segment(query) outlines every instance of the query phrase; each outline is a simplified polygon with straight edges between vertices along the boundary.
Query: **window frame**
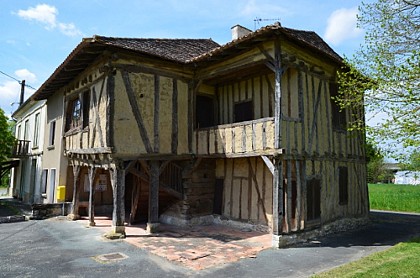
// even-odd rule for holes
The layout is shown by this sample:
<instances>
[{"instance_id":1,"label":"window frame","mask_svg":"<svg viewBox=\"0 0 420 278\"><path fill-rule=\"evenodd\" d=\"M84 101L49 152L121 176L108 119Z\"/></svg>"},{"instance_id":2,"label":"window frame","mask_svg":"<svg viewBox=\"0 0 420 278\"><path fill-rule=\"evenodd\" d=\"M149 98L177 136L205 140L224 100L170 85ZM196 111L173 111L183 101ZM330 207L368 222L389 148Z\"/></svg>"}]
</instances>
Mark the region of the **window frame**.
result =
<instances>
[{"instance_id":1,"label":"window frame","mask_svg":"<svg viewBox=\"0 0 420 278\"><path fill-rule=\"evenodd\" d=\"M339 205L347 205L348 203L348 178L348 167L338 167L338 176L339 196Z\"/></svg>"},{"instance_id":2,"label":"window frame","mask_svg":"<svg viewBox=\"0 0 420 278\"><path fill-rule=\"evenodd\" d=\"M254 104L252 99L248 99L248 100L241 101L239 102L235 102L233 106L233 123L243 122L247 121L251 121L255 119L254 112ZM245 110L239 111L238 112L238 107L244 107L245 105L249 105L248 109L251 110L249 114L245 113L246 111L247 113L247 109L243 108L240 108ZM242 115L246 115L245 117ZM242 116L238 118L238 116ZM248 117L246 116L251 115Z\"/></svg>"},{"instance_id":3,"label":"window frame","mask_svg":"<svg viewBox=\"0 0 420 278\"><path fill-rule=\"evenodd\" d=\"M339 105L340 104L337 104L334 98L338 96L339 94L338 90L339 90L338 84L330 81L329 86L330 96L331 110L332 126L333 130L344 132L346 132L347 128L347 116L346 109L341 109Z\"/></svg>"},{"instance_id":4,"label":"window frame","mask_svg":"<svg viewBox=\"0 0 420 278\"><path fill-rule=\"evenodd\" d=\"M39 147L40 131L40 112L39 112L35 114L34 121L34 131L33 144L33 148L37 148Z\"/></svg>"},{"instance_id":5,"label":"window frame","mask_svg":"<svg viewBox=\"0 0 420 278\"><path fill-rule=\"evenodd\" d=\"M48 147L50 148L54 147L55 143L56 131L56 120L51 120L49 124L49 136Z\"/></svg>"}]
</instances>

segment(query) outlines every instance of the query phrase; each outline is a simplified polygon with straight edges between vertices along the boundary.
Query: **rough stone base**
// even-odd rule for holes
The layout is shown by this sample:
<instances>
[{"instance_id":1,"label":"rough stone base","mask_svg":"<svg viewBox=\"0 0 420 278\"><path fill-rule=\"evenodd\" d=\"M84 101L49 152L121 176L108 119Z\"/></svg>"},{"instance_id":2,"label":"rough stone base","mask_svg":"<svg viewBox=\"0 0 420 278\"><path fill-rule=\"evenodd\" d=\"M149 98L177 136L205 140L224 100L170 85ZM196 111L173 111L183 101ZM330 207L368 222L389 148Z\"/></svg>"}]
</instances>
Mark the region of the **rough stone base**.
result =
<instances>
[{"instance_id":1,"label":"rough stone base","mask_svg":"<svg viewBox=\"0 0 420 278\"><path fill-rule=\"evenodd\" d=\"M32 207L32 219L42 219L50 217L67 215L71 210L72 206L72 202L66 202L64 203L42 204L33 204Z\"/></svg>"},{"instance_id":2,"label":"rough stone base","mask_svg":"<svg viewBox=\"0 0 420 278\"><path fill-rule=\"evenodd\" d=\"M105 237L105 238L113 240L118 239L122 239L126 238L126 236L125 232L121 233L116 233L112 231L111 231L107 233L102 236Z\"/></svg>"},{"instance_id":3,"label":"rough stone base","mask_svg":"<svg viewBox=\"0 0 420 278\"><path fill-rule=\"evenodd\" d=\"M330 234L352 230L354 230L366 225L370 222L368 217L363 218L357 218L343 219L339 220L326 224L321 227L317 228L313 230L298 232L293 234L277 235L273 235L272 242L272 246L279 248L290 246L296 244L305 242L312 239L316 239L317 237L324 236Z\"/></svg>"},{"instance_id":4,"label":"rough stone base","mask_svg":"<svg viewBox=\"0 0 420 278\"><path fill-rule=\"evenodd\" d=\"M209 215L196 217L189 219L183 219L175 216L162 214L159 219L161 223L179 226L187 226L206 225L210 225L214 224L227 226L232 227L243 230L266 232L269 232L269 227L264 225L260 225L249 223L245 223L237 221L227 219L223 219L220 215Z\"/></svg>"},{"instance_id":5,"label":"rough stone base","mask_svg":"<svg viewBox=\"0 0 420 278\"><path fill-rule=\"evenodd\" d=\"M146 229L148 233L155 233L159 231L159 224L161 223L147 223L147 225Z\"/></svg>"},{"instance_id":6,"label":"rough stone base","mask_svg":"<svg viewBox=\"0 0 420 278\"><path fill-rule=\"evenodd\" d=\"M67 217L68 220L74 221L80 219L80 215L72 214L68 214Z\"/></svg>"}]
</instances>

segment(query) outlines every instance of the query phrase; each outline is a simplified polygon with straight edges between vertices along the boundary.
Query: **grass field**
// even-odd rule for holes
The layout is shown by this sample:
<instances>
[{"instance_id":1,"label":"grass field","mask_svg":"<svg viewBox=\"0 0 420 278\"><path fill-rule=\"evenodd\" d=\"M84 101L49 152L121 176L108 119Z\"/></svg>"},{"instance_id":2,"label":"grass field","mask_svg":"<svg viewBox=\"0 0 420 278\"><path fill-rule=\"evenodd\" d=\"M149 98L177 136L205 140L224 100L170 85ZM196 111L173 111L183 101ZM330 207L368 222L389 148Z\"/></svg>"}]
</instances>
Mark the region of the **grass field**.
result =
<instances>
[{"instance_id":1,"label":"grass field","mask_svg":"<svg viewBox=\"0 0 420 278\"><path fill-rule=\"evenodd\" d=\"M384 184L369 184L369 190L370 208L380 210L400 211L409 212L415 212L420 213L420 186L406 185Z\"/></svg>"},{"instance_id":2,"label":"grass field","mask_svg":"<svg viewBox=\"0 0 420 278\"><path fill-rule=\"evenodd\" d=\"M321 273L312 277L326 278L324 277L419 277L420 261L420 238L417 238L410 241L397 244L397 245L385 251L379 252L363 258L357 261L350 263L327 272Z\"/></svg>"}]
</instances>

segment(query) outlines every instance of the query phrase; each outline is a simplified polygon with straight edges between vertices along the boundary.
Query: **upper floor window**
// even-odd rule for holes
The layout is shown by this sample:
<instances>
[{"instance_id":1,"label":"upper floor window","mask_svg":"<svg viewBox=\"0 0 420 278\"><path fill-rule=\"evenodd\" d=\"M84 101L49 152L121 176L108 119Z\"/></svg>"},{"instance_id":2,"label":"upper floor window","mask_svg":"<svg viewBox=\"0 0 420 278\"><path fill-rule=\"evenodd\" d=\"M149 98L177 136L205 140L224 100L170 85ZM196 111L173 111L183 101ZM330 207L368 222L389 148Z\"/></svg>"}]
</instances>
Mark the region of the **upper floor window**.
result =
<instances>
[{"instance_id":1,"label":"upper floor window","mask_svg":"<svg viewBox=\"0 0 420 278\"><path fill-rule=\"evenodd\" d=\"M210 127L214 125L214 103L213 98L206 96L201 95L197 95L196 98L196 126L197 128L201 128Z\"/></svg>"},{"instance_id":2,"label":"upper floor window","mask_svg":"<svg viewBox=\"0 0 420 278\"><path fill-rule=\"evenodd\" d=\"M33 146L34 148L38 147L39 143L40 129L40 113L36 113L38 114L35 114L35 120L34 131Z\"/></svg>"},{"instance_id":3,"label":"upper floor window","mask_svg":"<svg viewBox=\"0 0 420 278\"><path fill-rule=\"evenodd\" d=\"M54 120L50 122L50 126L49 139L49 147L54 146L55 141L56 125L56 121Z\"/></svg>"},{"instance_id":4,"label":"upper floor window","mask_svg":"<svg viewBox=\"0 0 420 278\"><path fill-rule=\"evenodd\" d=\"M342 110L340 106L336 101L336 97L338 96L338 85L335 83L330 83L329 89L330 89L331 102L332 118L332 123L333 129L340 130L345 130L347 122L346 117L346 112L343 108Z\"/></svg>"},{"instance_id":5,"label":"upper floor window","mask_svg":"<svg viewBox=\"0 0 420 278\"><path fill-rule=\"evenodd\" d=\"M253 102L251 101L246 101L242 102L236 103L234 105L234 122L239 122L252 120L254 119L253 106Z\"/></svg>"},{"instance_id":6,"label":"upper floor window","mask_svg":"<svg viewBox=\"0 0 420 278\"><path fill-rule=\"evenodd\" d=\"M66 117L66 131L88 126L89 120L89 116L90 96L89 91L87 91L68 102Z\"/></svg>"},{"instance_id":7,"label":"upper floor window","mask_svg":"<svg viewBox=\"0 0 420 278\"><path fill-rule=\"evenodd\" d=\"M79 98L76 98L69 103L69 106L67 116L67 123L66 130L70 130L79 127L81 124L81 102Z\"/></svg>"}]
</instances>

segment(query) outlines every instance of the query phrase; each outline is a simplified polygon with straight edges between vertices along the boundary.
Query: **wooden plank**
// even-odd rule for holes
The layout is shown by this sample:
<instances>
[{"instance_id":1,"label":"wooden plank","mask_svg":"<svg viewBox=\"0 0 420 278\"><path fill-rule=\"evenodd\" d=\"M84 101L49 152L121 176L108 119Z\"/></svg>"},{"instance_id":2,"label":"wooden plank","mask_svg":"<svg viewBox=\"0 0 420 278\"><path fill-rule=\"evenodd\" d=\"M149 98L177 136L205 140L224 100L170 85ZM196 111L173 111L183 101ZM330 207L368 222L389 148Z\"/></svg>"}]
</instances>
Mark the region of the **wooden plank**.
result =
<instances>
[{"instance_id":1,"label":"wooden plank","mask_svg":"<svg viewBox=\"0 0 420 278\"><path fill-rule=\"evenodd\" d=\"M301 221L302 223L301 215L302 217L301 210L302 212L301 204L303 199L302 195L302 191L301 168L301 163L299 160L295 160L296 178L296 208L295 213L296 225L296 229L298 232L301 228Z\"/></svg>"},{"instance_id":2,"label":"wooden plank","mask_svg":"<svg viewBox=\"0 0 420 278\"><path fill-rule=\"evenodd\" d=\"M92 139L91 146L89 147L93 148L96 134L95 129L96 131L96 127L97 127L99 138L100 143L100 147L104 147L104 143L102 129L100 121L100 117L99 113L98 106L99 105L96 98L96 92L95 87L93 87L91 93L92 91L92 96L93 108L95 116L95 120L94 131L92 135L93 136Z\"/></svg>"},{"instance_id":3,"label":"wooden plank","mask_svg":"<svg viewBox=\"0 0 420 278\"><path fill-rule=\"evenodd\" d=\"M143 143L147 152L149 153L153 152L152 146L151 146L149 138L140 112L136 98L133 90L128 72L124 71L123 70L122 75L123 79L126 90L127 95L130 103L133 114L136 120Z\"/></svg>"},{"instance_id":4,"label":"wooden plank","mask_svg":"<svg viewBox=\"0 0 420 278\"><path fill-rule=\"evenodd\" d=\"M171 142L172 140L171 147L171 151L173 154L177 154L178 144L178 120L179 122L178 113L178 81L177 79L173 79L173 83L172 102L172 135Z\"/></svg>"}]
</instances>

